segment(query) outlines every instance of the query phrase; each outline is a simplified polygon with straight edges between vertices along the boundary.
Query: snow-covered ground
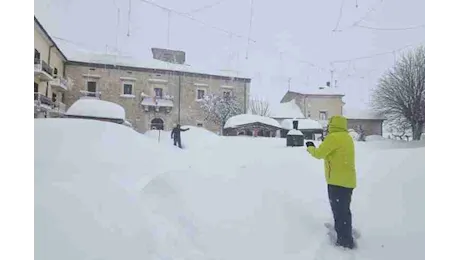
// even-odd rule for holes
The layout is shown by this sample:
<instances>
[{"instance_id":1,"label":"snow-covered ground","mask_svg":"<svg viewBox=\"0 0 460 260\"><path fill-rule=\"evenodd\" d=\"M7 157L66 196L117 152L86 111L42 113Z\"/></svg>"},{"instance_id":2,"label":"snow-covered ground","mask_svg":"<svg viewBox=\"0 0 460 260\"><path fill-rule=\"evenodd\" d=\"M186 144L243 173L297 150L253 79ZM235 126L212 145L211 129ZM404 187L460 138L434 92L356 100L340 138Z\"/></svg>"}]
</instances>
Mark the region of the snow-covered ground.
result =
<instances>
[{"instance_id":1,"label":"snow-covered ground","mask_svg":"<svg viewBox=\"0 0 460 260\"><path fill-rule=\"evenodd\" d=\"M284 138L221 137L203 129L192 127L190 131L181 133L186 150L173 147L170 133L162 131L158 140L158 130L141 135L124 126L106 122L72 119L35 119L35 259L197 259L241 260L318 259L423 259L425 250L424 197L424 144L385 140L356 143L358 186L353 195L352 208L355 226L361 233L358 250L346 252L329 245L323 224L331 219L325 184L322 161L311 158L302 147L286 147Z\"/></svg>"}]
</instances>

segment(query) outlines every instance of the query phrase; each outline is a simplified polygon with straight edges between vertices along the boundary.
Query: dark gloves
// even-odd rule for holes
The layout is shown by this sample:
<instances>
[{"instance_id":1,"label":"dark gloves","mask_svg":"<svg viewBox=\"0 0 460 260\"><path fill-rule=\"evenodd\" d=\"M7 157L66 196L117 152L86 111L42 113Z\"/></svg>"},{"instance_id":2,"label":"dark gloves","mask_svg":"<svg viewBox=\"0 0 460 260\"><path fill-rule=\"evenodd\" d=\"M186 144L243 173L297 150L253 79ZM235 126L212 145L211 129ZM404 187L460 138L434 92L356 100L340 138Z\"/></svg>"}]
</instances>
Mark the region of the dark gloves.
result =
<instances>
[{"instance_id":1,"label":"dark gloves","mask_svg":"<svg viewBox=\"0 0 460 260\"><path fill-rule=\"evenodd\" d=\"M311 146L314 147L315 147L314 143L310 141L306 142L306 144L307 148Z\"/></svg>"}]
</instances>

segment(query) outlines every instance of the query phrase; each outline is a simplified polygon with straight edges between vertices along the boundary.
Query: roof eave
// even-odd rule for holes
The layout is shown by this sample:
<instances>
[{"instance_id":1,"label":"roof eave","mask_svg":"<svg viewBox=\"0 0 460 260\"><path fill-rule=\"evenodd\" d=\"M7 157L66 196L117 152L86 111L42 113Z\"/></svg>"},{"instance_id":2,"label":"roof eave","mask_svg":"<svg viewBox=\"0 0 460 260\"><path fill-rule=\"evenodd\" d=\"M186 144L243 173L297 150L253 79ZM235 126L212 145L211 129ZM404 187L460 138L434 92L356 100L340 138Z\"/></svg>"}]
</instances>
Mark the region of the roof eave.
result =
<instances>
[{"instance_id":1,"label":"roof eave","mask_svg":"<svg viewBox=\"0 0 460 260\"><path fill-rule=\"evenodd\" d=\"M44 28L40 22L38 20L34 14L34 21L52 44L58 51L61 54L65 61L68 61L67 57L65 55L61 50L56 43Z\"/></svg>"},{"instance_id":2,"label":"roof eave","mask_svg":"<svg viewBox=\"0 0 460 260\"><path fill-rule=\"evenodd\" d=\"M111 66L120 68L133 69L133 70L137 69L158 71L169 72L177 73L192 74L206 76L218 77L226 79L236 79L247 83L251 83L251 78L236 77L220 75L212 74L208 74L196 72L183 71L179 70L172 70L157 68L150 68L138 66L119 65L113 64L108 64L96 62L87 61L67 60L67 64L72 65L93 66L97 66L104 67Z\"/></svg>"}]
</instances>

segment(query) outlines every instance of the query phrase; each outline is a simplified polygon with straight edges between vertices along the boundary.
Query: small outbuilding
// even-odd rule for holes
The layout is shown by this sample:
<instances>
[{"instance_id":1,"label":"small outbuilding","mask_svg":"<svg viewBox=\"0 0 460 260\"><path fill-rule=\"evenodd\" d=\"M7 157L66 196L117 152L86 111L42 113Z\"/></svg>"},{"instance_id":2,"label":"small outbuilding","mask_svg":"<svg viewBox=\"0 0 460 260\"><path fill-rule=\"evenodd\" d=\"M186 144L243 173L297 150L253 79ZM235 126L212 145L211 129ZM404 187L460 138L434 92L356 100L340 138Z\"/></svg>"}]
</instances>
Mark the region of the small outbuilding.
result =
<instances>
[{"instance_id":1,"label":"small outbuilding","mask_svg":"<svg viewBox=\"0 0 460 260\"><path fill-rule=\"evenodd\" d=\"M304 119L286 119L281 122L281 126L284 130L281 130L281 137L286 138L290 130L295 129L303 133L305 139L313 140L317 140L320 136L323 136L323 131L324 133L323 127L318 121L308 118ZM295 128L294 123L297 122L297 128Z\"/></svg>"},{"instance_id":2,"label":"small outbuilding","mask_svg":"<svg viewBox=\"0 0 460 260\"><path fill-rule=\"evenodd\" d=\"M228 119L224 127L223 134L227 136L233 136L242 135L251 136L276 137L276 132L282 129L277 121L271 118L257 115L245 114L241 114Z\"/></svg>"}]
</instances>

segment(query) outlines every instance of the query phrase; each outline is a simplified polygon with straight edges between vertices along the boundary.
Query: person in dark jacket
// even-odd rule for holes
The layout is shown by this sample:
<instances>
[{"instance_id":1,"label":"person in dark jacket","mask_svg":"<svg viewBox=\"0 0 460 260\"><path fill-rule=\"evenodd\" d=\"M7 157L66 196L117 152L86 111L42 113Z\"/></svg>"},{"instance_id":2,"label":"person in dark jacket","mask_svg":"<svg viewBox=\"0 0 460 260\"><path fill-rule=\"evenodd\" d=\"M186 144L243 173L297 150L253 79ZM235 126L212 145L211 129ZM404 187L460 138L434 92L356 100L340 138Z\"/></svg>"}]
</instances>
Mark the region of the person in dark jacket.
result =
<instances>
[{"instance_id":1,"label":"person in dark jacket","mask_svg":"<svg viewBox=\"0 0 460 260\"><path fill-rule=\"evenodd\" d=\"M182 129L180 124L176 124L178 125L171 131L171 139L175 140L174 141L174 146L178 145L179 148L182 148L181 141L181 132L188 131L189 129L190 128L184 129Z\"/></svg>"}]
</instances>

